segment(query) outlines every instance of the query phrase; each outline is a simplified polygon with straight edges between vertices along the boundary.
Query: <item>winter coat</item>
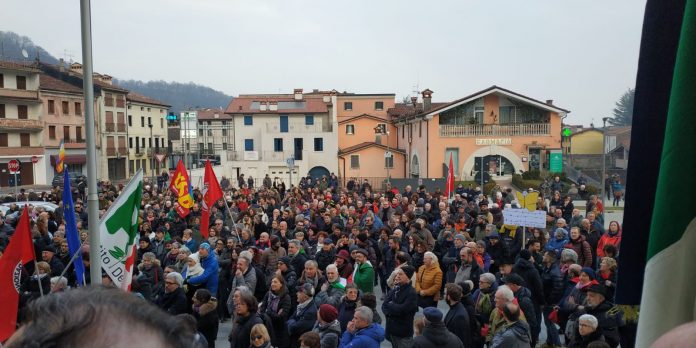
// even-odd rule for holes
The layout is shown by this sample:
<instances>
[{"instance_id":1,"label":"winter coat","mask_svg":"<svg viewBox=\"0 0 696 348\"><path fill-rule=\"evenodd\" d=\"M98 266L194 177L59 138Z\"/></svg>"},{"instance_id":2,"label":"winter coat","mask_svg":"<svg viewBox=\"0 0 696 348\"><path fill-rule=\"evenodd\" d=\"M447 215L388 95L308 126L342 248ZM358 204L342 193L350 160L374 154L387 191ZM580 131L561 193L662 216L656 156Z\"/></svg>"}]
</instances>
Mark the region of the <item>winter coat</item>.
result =
<instances>
[{"instance_id":1,"label":"winter coat","mask_svg":"<svg viewBox=\"0 0 696 348\"><path fill-rule=\"evenodd\" d=\"M289 255L291 259L291 265L297 275L300 275L304 270L305 264L307 260L308 260L306 255L305 254L304 250L300 250L296 255L292 256Z\"/></svg>"},{"instance_id":2,"label":"winter coat","mask_svg":"<svg viewBox=\"0 0 696 348\"><path fill-rule=\"evenodd\" d=\"M559 239L555 238L555 236L549 240L546 245L545 248L546 251L552 251L556 253L559 258L560 256L562 251L565 246L568 242L568 238Z\"/></svg>"},{"instance_id":3,"label":"winter coat","mask_svg":"<svg viewBox=\"0 0 696 348\"><path fill-rule=\"evenodd\" d=\"M178 287L176 290L170 293L165 292L157 298L156 305L163 310L172 315L184 314L188 312L186 294L182 288Z\"/></svg>"},{"instance_id":4,"label":"winter coat","mask_svg":"<svg viewBox=\"0 0 696 348\"><path fill-rule=\"evenodd\" d=\"M291 337L299 338L300 335L306 332L311 331L317 318L318 308L314 299L311 299L309 303L305 307L300 309L299 306L295 312L289 317L287 324L289 333Z\"/></svg>"},{"instance_id":5,"label":"winter coat","mask_svg":"<svg viewBox=\"0 0 696 348\"><path fill-rule=\"evenodd\" d=\"M472 295L472 299L474 306L476 316L476 320L478 321L481 326L488 324L491 316L491 312L495 309L495 305L494 296L497 289L494 283L491 288L487 289L485 292L480 289L476 289Z\"/></svg>"},{"instance_id":6,"label":"winter coat","mask_svg":"<svg viewBox=\"0 0 696 348\"><path fill-rule=\"evenodd\" d=\"M541 278L538 271L535 266L530 260L518 259L513 267L512 272L521 276L524 280L525 284L523 284L531 293L533 303L538 306L544 303L544 293Z\"/></svg>"},{"instance_id":7,"label":"winter coat","mask_svg":"<svg viewBox=\"0 0 696 348\"><path fill-rule=\"evenodd\" d=\"M345 279L341 278L333 285L329 285L327 291L320 291L315 297L316 303L317 301L317 306L321 306L323 304L328 304L338 308L342 298L345 294Z\"/></svg>"},{"instance_id":8,"label":"winter coat","mask_svg":"<svg viewBox=\"0 0 696 348\"><path fill-rule=\"evenodd\" d=\"M478 283L480 275L484 273L479 264L474 260L471 263L471 268L469 272L468 279L465 275L466 269L463 264L458 264L459 268L456 273L454 280L454 284L458 284L467 280L471 280L474 285L474 289L478 288Z\"/></svg>"},{"instance_id":9,"label":"winter coat","mask_svg":"<svg viewBox=\"0 0 696 348\"><path fill-rule=\"evenodd\" d=\"M262 319L257 313L252 313L246 317L241 317L237 318L236 323L233 327L230 333L228 338L230 342L230 348L246 348L250 347L250 336L251 330L255 324L264 324Z\"/></svg>"},{"instance_id":10,"label":"winter coat","mask_svg":"<svg viewBox=\"0 0 696 348\"><path fill-rule=\"evenodd\" d=\"M219 268L216 256L215 256L214 252L210 252L208 256L200 260L200 263L204 270L204 273L198 276L188 278L188 283L195 285L203 285L213 294L217 294L218 281L219 273Z\"/></svg>"},{"instance_id":11,"label":"winter coat","mask_svg":"<svg viewBox=\"0 0 696 348\"><path fill-rule=\"evenodd\" d=\"M595 316L598 321L598 328L602 333L606 341L611 348L616 348L620 342L619 328L624 325L623 319L620 310L616 308L612 302L605 301L593 308L585 307L585 310L577 312L573 315L578 317L583 314L589 314ZM579 336L579 322L576 321L575 326L575 337Z\"/></svg>"},{"instance_id":12,"label":"winter coat","mask_svg":"<svg viewBox=\"0 0 696 348\"><path fill-rule=\"evenodd\" d=\"M394 336L399 337L409 337L413 336L413 320L418 308L417 302L418 298L417 292L409 282L407 284L395 287L389 291L382 305L382 311L386 318L386 333L388 337Z\"/></svg>"},{"instance_id":13,"label":"winter coat","mask_svg":"<svg viewBox=\"0 0 696 348\"><path fill-rule=\"evenodd\" d=\"M245 273L240 276L235 276L232 282L231 289L235 289L240 286L246 286L253 293L255 293L256 286L257 280L256 276L256 272L253 266L250 266Z\"/></svg>"},{"instance_id":14,"label":"winter coat","mask_svg":"<svg viewBox=\"0 0 696 348\"><path fill-rule=\"evenodd\" d=\"M335 249L331 249L329 252L323 251L325 250L321 250L315 255L315 260L318 264L319 269L323 272L325 271L327 266L335 261L335 256L336 254Z\"/></svg>"},{"instance_id":15,"label":"winter coat","mask_svg":"<svg viewBox=\"0 0 696 348\"><path fill-rule=\"evenodd\" d=\"M603 249L605 245L614 245L618 250L620 245L621 239L621 231L620 231L613 236L609 231L601 236L598 243L596 252L598 257L601 258L605 256Z\"/></svg>"},{"instance_id":16,"label":"winter coat","mask_svg":"<svg viewBox=\"0 0 696 348\"><path fill-rule=\"evenodd\" d=\"M563 280L558 263L554 263L548 267L544 266L541 275L545 302L544 304L548 306L554 306L559 303L563 295Z\"/></svg>"},{"instance_id":17,"label":"winter coat","mask_svg":"<svg viewBox=\"0 0 696 348\"><path fill-rule=\"evenodd\" d=\"M575 335L568 345L568 348L586 348L590 343L595 342L606 342L605 338L601 332L601 328L598 327L594 332L587 336Z\"/></svg>"},{"instance_id":18,"label":"winter coat","mask_svg":"<svg viewBox=\"0 0 696 348\"><path fill-rule=\"evenodd\" d=\"M568 243L564 247L573 250L578 254L578 259L577 263L583 267L588 267L592 268L594 263L590 244L587 242L584 236L580 235L577 240L570 239Z\"/></svg>"},{"instance_id":19,"label":"winter coat","mask_svg":"<svg viewBox=\"0 0 696 348\"><path fill-rule=\"evenodd\" d=\"M338 310L338 319L340 323L342 332L346 330L348 322L350 322L353 318L355 310L357 307L357 301L349 301L344 296L344 299L337 308Z\"/></svg>"},{"instance_id":20,"label":"winter coat","mask_svg":"<svg viewBox=\"0 0 696 348\"><path fill-rule=\"evenodd\" d=\"M460 339L446 328L444 322L438 322L436 323L430 323L425 325L421 336L414 337L412 348L463 348L464 346Z\"/></svg>"},{"instance_id":21,"label":"winter coat","mask_svg":"<svg viewBox=\"0 0 696 348\"><path fill-rule=\"evenodd\" d=\"M495 308L491 313L489 321L490 325L486 339L487 342L492 342L494 337L498 334L504 331L507 326L507 324L501 309ZM522 311L520 314L520 321L527 322L526 314Z\"/></svg>"},{"instance_id":22,"label":"winter coat","mask_svg":"<svg viewBox=\"0 0 696 348\"><path fill-rule=\"evenodd\" d=\"M517 292L514 293L515 298L516 298L520 308L524 314L526 318L526 323L529 327L532 332L536 332L540 327L541 322L540 324L537 320L536 314L537 308L533 302L530 291L526 287L520 287Z\"/></svg>"},{"instance_id":23,"label":"winter coat","mask_svg":"<svg viewBox=\"0 0 696 348\"><path fill-rule=\"evenodd\" d=\"M472 336L469 313L461 302L457 302L456 304L450 305L450 309L445 316L444 323L448 330L460 339L465 347L472 347Z\"/></svg>"},{"instance_id":24,"label":"winter coat","mask_svg":"<svg viewBox=\"0 0 696 348\"><path fill-rule=\"evenodd\" d=\"M285 289L277 295L278 307L274 310L271 305L272 299L272 291L268 291L259 308L259 313L263 316L267 316L270 320L272 324L272 342L273 346L283 348L288 347L290 343L289 340L287 321L292 307L290 297Z\"/></svg>"},{"instance_id":25,"label":"winter coat","mask_svg":"<svg viewBox=\"0 0 696 348\"><path fill-rule=\"evenodd\" d=\"M370 293L374 293L374 283L375 275L374 270L372 266L369 262L364 262L358 266L357 270L355 270L354 275L353 282L363 294Z\"/></svg>"},{"instance_id":26,"label":"winter coat","mask_svg":"<svg viewBox=\"0 0 696 348\"><path fill-rule=\"evenodd\" d=\"M339 348L379 348L381 343L385 338L385 333L383 328L376 324L372 324L367 327L356 331L354 334L347 330L343 333Z\"/></svg>"},{"instance_id":27,"label":"winter coat","mask_svg":"<svg viewBox=\"0 0 696 348\"><path fill-rule=\"evenodd\" d=\"M440 290L442 286L442 280L443 274L437 262L433 262L429 267L422 265L418 270L416 281L416 291L421 297L433 297L434 301L439 301L440 297ZM420 295L421 291L425 291L424 295Z\"/></svg>"},{"instance_id":28,"label":"winter coat","mask_svg":"<svg viewBox=\"0 0 696 348\"><path fill-rule=\"evenodd\" d=\"M320 337L321 348L338 348L339 342L341 335L340 323L336 320L323 326L318 320L311 331L318 333Z\"/></svg>"},{"instance_id":29,"label":"winter coat","mask_svg":"<svg viewBox=\"0 0 696 348\"><path fill-rule=\"evenodd\" d=\"M273 248L267 248L263 253L261 259L261 266L264 271L266 275L272 275L277 268L277 264L279 259L287 255L286 250L280 246L277 250L273 250Z\"/></svg>"},{"instance_id":30,"label":"winter coat","mask_svg":"<svg viewBox=\"0 0 696 348\"><path fill-rule=\"evenodd\" d=\"M531 347L530 329L528 325L522 321L518 321L506 326L504 330L495 335L492 342L491 348L527 348Z\"/></svg>"},{"instance_id":31,"label":"winter coat","mask_svg":"<svg viewBox=\"0 0 696 348\"><path fill-rule=\"evenodd\" d=\"M193 312L194 316L197 320L197 329L206 339L209 348L214 348L217 337L219 324L217 312L217 301L213 297L209 302L202 304L198 309Z\"/></svg>"}]
</instances>

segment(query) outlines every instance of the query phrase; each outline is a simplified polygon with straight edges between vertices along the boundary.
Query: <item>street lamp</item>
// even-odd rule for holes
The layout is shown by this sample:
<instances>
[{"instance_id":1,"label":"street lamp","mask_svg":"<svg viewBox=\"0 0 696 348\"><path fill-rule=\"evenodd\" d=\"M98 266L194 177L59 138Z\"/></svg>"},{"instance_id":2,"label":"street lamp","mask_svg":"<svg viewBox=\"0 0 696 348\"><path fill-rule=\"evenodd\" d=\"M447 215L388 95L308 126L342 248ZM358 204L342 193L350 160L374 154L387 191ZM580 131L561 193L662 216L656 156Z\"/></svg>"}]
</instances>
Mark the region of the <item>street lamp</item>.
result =
<instances>
[{"instance_id":1,"label":"street lamp","mask_svg":"<svg viewBox=\"0 0 696 348\"><path fill-rule=\"evenodd\" d=\"M153 135L153 125L151 121L151 119L148 124L148 125L150 132L150 173L152 177L153 183L155 182L154 168L155 160L154 161L155 155L153 145L154 144Z\"/></svg>"},{"instance_id":2,"label":"street lamp","mask_svg":"<svg viewBox=\"0 0 696 348\"><path fill-rule=\"evenodd\" d=\"M606 123L609 117L603 117L603 127L602 131L603 137L603 142L602 165L602 180L600 185L602 185L601 191L602 193L601 201L604 208L602 209L606 209L605 199L606 193Z\"/></svg>"},{"instance_id":3,"label":"street lamp","mask_svg":"<svg viewBox=\"0 0 696 348\"><path fill-rule=\"evenodd\" d=\"M386 142L387 150L385 154L385 164L387 164L386 168L387 172L387 183L389 186L390 182L390 167L393 166L393 159L389 144L389 136L390 132L386 130L385 135L386 133ZM389 158L392 158L390 164Z\"/></svg>"}]
</instances>

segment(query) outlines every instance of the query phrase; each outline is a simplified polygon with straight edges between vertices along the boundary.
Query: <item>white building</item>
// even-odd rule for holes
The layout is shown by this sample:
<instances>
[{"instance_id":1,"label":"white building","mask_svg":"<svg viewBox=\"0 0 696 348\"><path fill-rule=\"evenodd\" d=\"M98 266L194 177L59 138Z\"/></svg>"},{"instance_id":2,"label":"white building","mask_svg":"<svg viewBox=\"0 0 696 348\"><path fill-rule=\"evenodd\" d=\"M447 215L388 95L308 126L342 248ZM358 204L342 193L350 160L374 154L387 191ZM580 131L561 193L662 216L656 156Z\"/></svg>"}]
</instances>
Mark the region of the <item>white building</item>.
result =
<instances>
[{"instance_id":1,"label":"white building","mask_svg":"<svg viewBox=\"0 0 696 348\"><path fill-rule=\"evenodd\" d=\"M228 167L232 168L232 178L244 173L246 178L252 176L259 185L261 180L267 173L272 178L278 178L288 183L290 174L286 161L290 158L294 159L293 183L297 182L297 176L308 176L319 177L337 172L338 166L337 155L338 151L337 120L335 108L336 100L335 93L315 91L305 94L302 89L295 89L293 94L276 94L242 95L234 98L227 108L226 113L232 116L234 124L234 151L228 151Z\"/></svg>"}]
</instances>

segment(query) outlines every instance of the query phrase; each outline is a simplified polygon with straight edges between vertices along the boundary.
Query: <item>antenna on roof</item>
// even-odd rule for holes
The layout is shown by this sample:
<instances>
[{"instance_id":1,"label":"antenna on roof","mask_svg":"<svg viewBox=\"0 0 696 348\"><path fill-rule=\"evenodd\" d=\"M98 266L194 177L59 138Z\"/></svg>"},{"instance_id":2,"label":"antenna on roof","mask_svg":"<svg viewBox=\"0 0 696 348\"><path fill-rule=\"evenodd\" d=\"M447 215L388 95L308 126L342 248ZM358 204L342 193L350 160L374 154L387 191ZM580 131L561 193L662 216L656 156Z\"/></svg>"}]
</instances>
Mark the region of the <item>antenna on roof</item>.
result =
<instances>
[{"instance_id":1,"label":"antenna on roof","mask_svg":"<svg viewBox=\"0 0 696 348\"><path fill-rule=\"evenodd\" d=\"M74 55L71 53L73 52L66 49L65 48L63 54L65 62L66 61L70 63L68 64L72 64L73 62Z\"/></svg>"}]
</instances>

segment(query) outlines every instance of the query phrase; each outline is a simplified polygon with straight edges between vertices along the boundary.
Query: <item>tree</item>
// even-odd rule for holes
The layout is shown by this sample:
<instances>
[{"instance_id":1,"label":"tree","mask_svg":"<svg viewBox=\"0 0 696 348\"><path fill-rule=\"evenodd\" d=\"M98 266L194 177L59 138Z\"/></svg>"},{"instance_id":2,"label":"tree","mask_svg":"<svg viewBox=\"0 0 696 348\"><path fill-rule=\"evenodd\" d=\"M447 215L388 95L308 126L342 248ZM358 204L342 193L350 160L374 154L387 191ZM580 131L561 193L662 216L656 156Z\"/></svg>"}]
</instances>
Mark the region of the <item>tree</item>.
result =
<instances>
[{"instance_id":1,"label":"tree","mask_svg":"<svg viewBox=\"0 0 696 348\"><path fill-rule=\"evenodd\" d=\"M613 115L608 119L608 123L613 126L631 126L632 122L633 110L635 93L634 89L629 88L620 98L616 103L616 105L613 111Z\"/></svg>"}]
</instances>

